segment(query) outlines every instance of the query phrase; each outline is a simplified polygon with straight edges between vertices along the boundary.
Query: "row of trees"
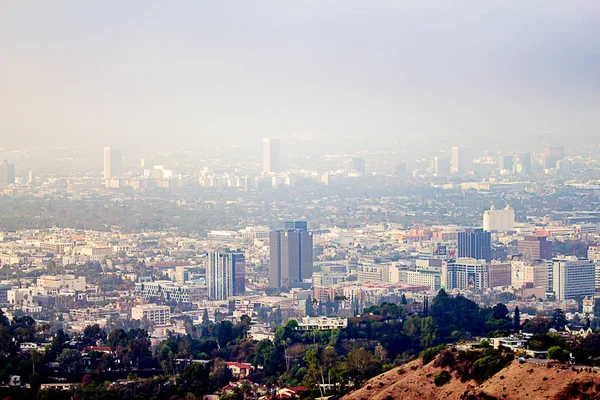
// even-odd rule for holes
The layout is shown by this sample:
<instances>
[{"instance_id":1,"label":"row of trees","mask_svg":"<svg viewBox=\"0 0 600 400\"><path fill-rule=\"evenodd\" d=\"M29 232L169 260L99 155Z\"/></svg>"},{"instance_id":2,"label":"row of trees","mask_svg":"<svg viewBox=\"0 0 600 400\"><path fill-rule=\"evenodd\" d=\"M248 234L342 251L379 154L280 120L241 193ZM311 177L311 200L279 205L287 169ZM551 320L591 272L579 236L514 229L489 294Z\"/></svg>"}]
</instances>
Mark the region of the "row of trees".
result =
<instances>
[{"instance_id":1,"label":"row of trees","mask_svg":"<svg viewBox=\"0 0 600 400\"><path fill-rule=\"evenodd\" d=\"M88 379L99 391L106 389L101 382L134 373L163 377L146 385L154 397L192 393L197 395L212 393L233 379L223 360L251 363L256 369L252 376L254 382L268 385L287 386L304 385L315 390L308 396L340 395L375 375L417 356L421 353L435 355L447 343L477 335L504 335L520 329L517 309L513 319L503 304L483 308L461 296L451 297L441 290L421 312L410 314L408 306L401 303L384 303L366 308L360 317L350 318L347 329L309 332L297 330L298 322L291 320L277 328L273 340L255 341L247 338L251 318L244 317L236 324L226 321L202 324L193 328L201 334L171 335L152 352L147 331L140 328L127 329L117 328L107 332L96 325L86 327L81 336L69 337L62 330L56 333L43 353L17 351L20 341L48 341L48 332L29 317L15 317L11 322L0 313L0 348L1 377L5 382L10 374L21 375L34 386L52 376L62 376L80 381L83 374L90 374ZM548 335L546 331L534 336L530 342L531 347L550 351L559 358L569 351L580 362L592 363L600 354L600 334L593 334L584 339L567 342L559 335ZM87 346L102 344L110 348L110 352L83 351ZM559 312L549 322L559 324L563 322ZM478 364L493 363L497 368L498 360L489 358ZM59 370L48 365L59 363ZM489 357L503 358L490 352ZM190 360L206 360L199 364Z\"/></svg>"}]
</instances>

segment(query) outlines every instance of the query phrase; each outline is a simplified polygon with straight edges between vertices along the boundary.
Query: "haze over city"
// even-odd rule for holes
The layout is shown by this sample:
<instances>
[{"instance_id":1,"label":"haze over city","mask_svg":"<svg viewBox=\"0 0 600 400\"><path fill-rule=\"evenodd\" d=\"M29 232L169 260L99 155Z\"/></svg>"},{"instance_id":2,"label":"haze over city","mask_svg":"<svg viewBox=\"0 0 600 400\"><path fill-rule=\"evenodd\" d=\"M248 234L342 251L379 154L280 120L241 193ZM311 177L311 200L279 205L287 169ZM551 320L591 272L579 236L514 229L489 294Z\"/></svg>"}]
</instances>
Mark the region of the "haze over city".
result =
<instances>
[{"instance_id":1,"label":"haze over city","mask_svg":"<svg viewBox=\"0 0 600 400\"><path fill-rule=\"evenodd\" d=\"M88 150L103 145L152 150L199 146L224 141L250 143L264 136L295 137L320 137L327 146L357 147L380 144L389 138L400 138L407 148L424 143L475 144L488 134L487 144L546 137L563 146L566 139L597 140L600 117L597 111L600 100L600 9L594 1L495 1L459 6L454 2L438 1L424 4L389 1L309 1L211 2L205 1L151 2L23 2L3 2L0 17L0 89L0 149L58 145Z\"/></svg>"},{"instance_id":2,"label":"haze over city","mask_svg":"<svg viewBox=\"0 0 600 400\"><path fill-rule=\"evenodd\" d=\"M426 2L330 0L242 1L5 1L0 4L0 400L310 400L403 400L408 398L450 400L582 400L600 397L600 5L590 1L544 1Z\"/></svg>"}]
</instances>

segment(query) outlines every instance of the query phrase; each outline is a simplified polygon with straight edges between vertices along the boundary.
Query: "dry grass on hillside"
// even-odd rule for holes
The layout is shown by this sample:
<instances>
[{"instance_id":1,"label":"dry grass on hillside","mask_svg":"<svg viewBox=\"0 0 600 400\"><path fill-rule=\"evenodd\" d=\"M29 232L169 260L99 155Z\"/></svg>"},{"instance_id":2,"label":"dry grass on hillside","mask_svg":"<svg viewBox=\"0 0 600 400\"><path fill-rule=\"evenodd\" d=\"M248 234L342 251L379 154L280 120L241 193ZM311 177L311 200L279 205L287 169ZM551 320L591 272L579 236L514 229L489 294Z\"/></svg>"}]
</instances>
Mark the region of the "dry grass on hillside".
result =
<instances>
[{"instance_id":1,"label":"dry grass on hillside","mask_svg":"<svg viewBox=\"0 0 600 400\"><path fill-rule=\"evenodd\" d=\"M515 361L480 385L472 380L463 383L453 375L451 381L440 387L435 386L434 377L441 369L434 366L433 362L423 366L421 360L416 360L401 367L395 368L368 381L362 388L343 397L344 400L381 400L404 399L442 399L446 400L459 399L498 399L515 400L530 399L534 400L583 399L600 399L600 374L544 367Z\"/></svg>"}]
</instances>

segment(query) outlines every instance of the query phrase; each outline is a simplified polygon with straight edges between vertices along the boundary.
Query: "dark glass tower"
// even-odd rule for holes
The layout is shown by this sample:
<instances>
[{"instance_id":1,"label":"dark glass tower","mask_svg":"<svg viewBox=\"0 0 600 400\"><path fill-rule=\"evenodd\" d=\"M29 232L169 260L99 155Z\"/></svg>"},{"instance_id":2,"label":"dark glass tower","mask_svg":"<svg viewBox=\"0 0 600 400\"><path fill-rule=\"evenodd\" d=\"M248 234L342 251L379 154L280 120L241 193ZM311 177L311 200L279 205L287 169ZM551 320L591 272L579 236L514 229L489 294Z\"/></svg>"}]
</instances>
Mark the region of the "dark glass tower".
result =
<instances>
[{"instance_id":1,"label":"dark glass tower","mask_svg":"<svg viewBox=\"0 0 600 400\"><path fill-rule=\"evenodd\" d=\"M469 257L477 259L485 259L488 264L491 260L491 233L487 232L480 228L476 229L469 229L464 232L458 232L458 257Z\"/></svg>"},{"instance_id":2,"label":"dark glass tower","mask_svg":"<svg viewBox=\"0 0 600 400\"><path fill-rule=\"evenodd\" d=\"M313 239L312 232L308 232L306 221L285 222L286 229L273 231L270 234L270 265L269 269L270 275L270 286L274 288L287 289L304 280L312 277L313 261Z\"/></svg>"}]
</instances>

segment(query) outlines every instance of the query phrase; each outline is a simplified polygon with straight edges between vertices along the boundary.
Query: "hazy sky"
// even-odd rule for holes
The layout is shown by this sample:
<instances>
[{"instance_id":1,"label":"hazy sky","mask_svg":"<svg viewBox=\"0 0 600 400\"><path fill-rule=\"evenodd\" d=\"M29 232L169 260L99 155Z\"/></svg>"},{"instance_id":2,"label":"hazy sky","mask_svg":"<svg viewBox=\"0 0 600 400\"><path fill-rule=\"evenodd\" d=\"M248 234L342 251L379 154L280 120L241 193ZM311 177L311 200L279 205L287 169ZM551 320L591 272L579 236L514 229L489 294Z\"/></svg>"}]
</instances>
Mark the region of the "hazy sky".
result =
<instances>
[{"instance_id":1,"label":"hazy sky","mask_svg":"<svg viewBox=\"0 0 600 400\"><path fill-rule=\"evenodd\" d=\"M21 1L0 0L0 147L57 144L86 147L110 145L151 147L183 145L199 146L206 141L250 139L266 136L323 135L330 137L357 137L364 141L385 136L439 138L457 143L458 138L489 134L513 137L548 132L566 140L600 134L600 3L596 1L475 1L451 2L315 0L154 1L150 0Z\"/></svg>"}]
</instances>

